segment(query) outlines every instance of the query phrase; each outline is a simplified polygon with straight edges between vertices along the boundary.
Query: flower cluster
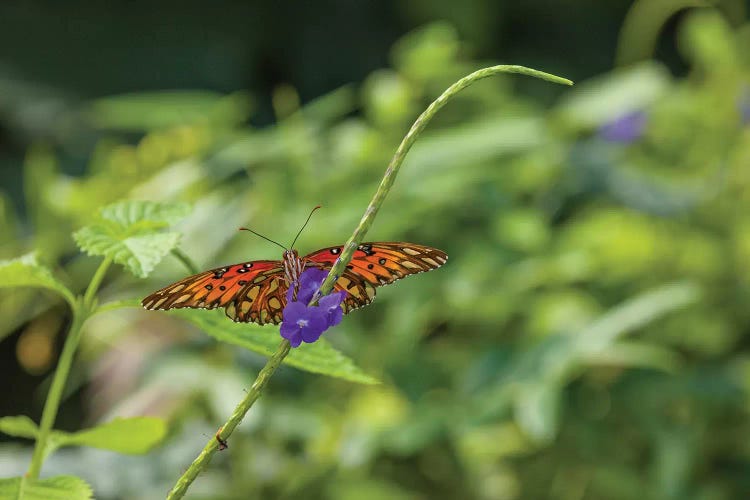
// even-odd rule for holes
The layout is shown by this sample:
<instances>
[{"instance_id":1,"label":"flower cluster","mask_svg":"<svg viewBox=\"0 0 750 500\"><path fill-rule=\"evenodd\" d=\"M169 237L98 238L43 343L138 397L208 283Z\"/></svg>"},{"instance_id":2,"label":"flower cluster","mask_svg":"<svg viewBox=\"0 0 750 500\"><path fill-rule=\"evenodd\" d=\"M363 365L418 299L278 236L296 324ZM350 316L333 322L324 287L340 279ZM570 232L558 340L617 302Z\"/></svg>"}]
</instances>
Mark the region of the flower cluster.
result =
<instances>
[{"instance_id":1,"label":"flower cluster","mask_svg":"<svg viewBox=\"0 0 750 500\"><path fill-rule=\"evenodd\" d=\"M347 292L335 292L320 298L317 306L307 306L318 291L328 272L317 268L311 268L306 270L301 274L297 288L296 300L294 300L294 287L290 287L286 294L287 304L283 311L283 319L280 329L281 336L289 341L292 347L298 347L302 341L309 343L316 342L323 332L341 321L343 314L341 304Z\"/></svg>"}]
</instances>

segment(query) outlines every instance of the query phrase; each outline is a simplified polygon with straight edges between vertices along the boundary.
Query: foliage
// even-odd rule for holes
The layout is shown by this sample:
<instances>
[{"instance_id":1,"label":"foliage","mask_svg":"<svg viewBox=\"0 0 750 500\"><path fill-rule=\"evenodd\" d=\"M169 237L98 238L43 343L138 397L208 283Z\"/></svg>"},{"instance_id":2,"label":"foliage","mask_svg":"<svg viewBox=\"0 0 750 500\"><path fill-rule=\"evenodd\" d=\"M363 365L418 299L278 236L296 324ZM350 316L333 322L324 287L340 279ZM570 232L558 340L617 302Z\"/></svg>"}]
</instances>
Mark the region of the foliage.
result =
<instances>
[{"instance_id":1,"label":"foliage","mask_svg":"<svg viewBox=\"0 0 750 500\"><path fill-rule=\"evenodd\" d=\"M75 299L71 291L64 285L55 279L50 270L40 264L34 254L29 254L19 258L0 262L0 287L8 288L13 287L35 287L46 288L61 294L72 307L75 303Z\"/></svg>"},{"instance_id":2,"label":"foliage","mask_svg":"<svg viewBox=\"0 0 750 500\"><path fill-rule=\"evenodd\" d=\"M527 96L523 85L510 78L478 83L447 106L411 151L369 238L420 242L445 250L451 257L446 267L382 290L374 304L348 316L319 343L301 346L286 359L290 366L366 384L356 385L293 370L280 370L249 417L194 488L203 496L342 498L642 498L727 499L747 497L750 367L747 347L750 243L749 199L750 129L743 113L750 77L747 22L708 7L675 17L677 47L687 69L675 73L653 56L657 18L632 10L618 56L629 63L565 90L548 106ZM156 414L171 422L167 443L132 462L125 456L99 465L87 448L66 449L48 458L50 470L62 469L62 452L92 466L80 474L99 493L126 468L139 478L100 498L163 494L247 388L278 340L274 331L234 324L214 311L182 311L166 315L119 307L189 273L170 253L175 245L205 268L252 259L279 258L277 248L234 231L241 224L286 243L312 205L325 205L300 241L300 252L344 242L407 127L425 105L456 78L479 66L451 26L441 22L410 34L393 47L390 67L373 72L359 85L344 87L303 104L291 86L276 87L271 100L277 122L267 126L247 125L258 116L246 95L208 93L132 93L85 102L78 117L99 136L81 173L69 168L71 145L64 136L50 146L41 136L25 156L24 211L14 211L5 192L0 211L1 256L11 259L35 247L38 256L0 263L0 283L47 288L78 304L99 259L78 257L70 233L89 227L77 241L94 255L111 257L129 272L111 271L97 296L108 302L86 322L72 379L86 388L82 411L102 421L102 400L113 414ZM53 294L0 290L0 327L10 340L32 337L40 312L70 319ZM99 210L122 199L188 203L195 208L182 218L125 217L121 209ZM626 141L611 141L601 129L635 112L646 118L643 128ZM14 442L1 447L2 476L21 475L29 463ZM36 424L24 417L0 419L3 433L32 438ZM17 488L19 478L0 482L0 492Z\"/></svg>"},{"instance_id":3,"label":"foliage","mask_svg":"<svg viewBox=\"0 0 750 500\"><path fill-rule=\"evenodd\" d=\"M164 420L151 417L137 417L125 419L120 418L93 428L72 433L61 431L52 431L47 453L64 446L86 446L114 451L127 454L142 454L147 452L163 439L167 430ZM25 416L0 418L0 431L8 435L33 439L38 438L39 430L35 423L29 418Z\"/></svg>"},{"instance_id":4,"label":"foliage","mask_svg":"<svg viewBox=\"0 0 750 500\"><path fill-rule=\"evenodd\" d=\"M31 500L88 500L93 498L91 488L84 481L79 478L71 476L56 476L45 480L35 481L30 481L22 478L0 479L0 498L9 499L16 499L25 498Z\"/></svg>"},{"instance_id":5,"label":"foliage","mask_svg":"<svg viewBox=\"0 0 750 500\"><path fill-rule=\"evenodd\" d=\"M189 204L159 204L140 202L130 202L111 205L101 210L98 221L94 224L81 228L72 235L80 249L92 256L105 256L122 265L137 277L146 277L165 256L176 247L179 240L179 233L173 232L161 233L153 230L179 220L189 213Z\"/></svg>"},{"instance_id":6,"label":"foliage","mask_svg":"<svg viewBox=\"0 0 750 500\"><path fill-rule=\"evenodd\" d=\"M279 337L274 329L253 324L243 324L230 322L222 311L206 311L184 309L171 312L170 314L186 319L197 326L204 332L220 341L239 346L269 357L276 349L279 343ZM369 384L377 383L376 379L366 374L348 358L335 349L324 338L319 341L302 349L295 350L285 359L285 363L300 369L314 373L327 375L354 382Z\"/></svg>"},{"instance_id":7,"label":"foliage","mask_svg":"<svg viewBox=\"0 0 750 500\"><path fill-rule=\"evenodd\" d=\"M189 205L182 203L159 203L140 201L124 201L101 208L94 224L82 228L72 235L81 249L90 255L105 257L90 282L83 297L77 298L31 255L0 264L0 277L6 277L6 287L42 287L55 290L66 298L71 305L73 318L62 355L55 373L39 427L26 416L0 418L0 430L12 436L31 438L37 441L28 474L16 482L9 480L5 486L20 500L42 494L79 496L84 495L83 490L73 490L79 485L66 476L57 482L45 483L38 480L43 461L53 452L61 446L82 445L131 454L144 454L163 439L166 433L166 424L161 420L147 417L120 419L89 429L73 433L52 430L63 391L84 323L95 312L96 302L95 295L111 262L119 263L137 277L146 277L159 262L175 248L180 233L161 233L160 229L177 221L189 213ZM296 361L296 365L313 371L367 383L375 382L359 371L348 359L326 344L321 344L314 352ZM262 344L250 341L242 344L263 352L267 349Z\"/></svg>"}]
</instances>

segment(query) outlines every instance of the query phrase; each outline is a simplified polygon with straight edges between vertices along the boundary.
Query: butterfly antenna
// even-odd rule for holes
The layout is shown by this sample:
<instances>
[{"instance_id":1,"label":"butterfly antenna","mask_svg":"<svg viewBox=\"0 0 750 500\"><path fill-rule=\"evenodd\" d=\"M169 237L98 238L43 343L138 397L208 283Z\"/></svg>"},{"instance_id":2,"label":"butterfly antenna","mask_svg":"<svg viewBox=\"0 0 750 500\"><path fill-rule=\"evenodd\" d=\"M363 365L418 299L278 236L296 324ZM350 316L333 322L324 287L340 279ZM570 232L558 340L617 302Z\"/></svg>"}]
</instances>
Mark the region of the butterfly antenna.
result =
<instances>
[{"instance_id":1,"label":"butterfly antenna","mask_svg":"<svg viewBox=\"0 0 750 500\"><path fill-rule=\"evenodd\" d=\"M268 241L277 245L282 248L283 248L286 252L287 248L275 241L252 230L248 228L242 227L240 227L239 230L249 231L250 232Z\"/></svg>"},{"instance_id":2,"label":"butterfly antenna","mask_svg":"<svg viewBox=\"0 0 750 500\"><path fill-rule=\"evenodd\" d=\"M316 210L321 208L320 204L312 209L307 219L297 234L292 244L291 243L291 248L294 248L295 243L310 220L313 214Z\"/></svg>"}]
</instances>

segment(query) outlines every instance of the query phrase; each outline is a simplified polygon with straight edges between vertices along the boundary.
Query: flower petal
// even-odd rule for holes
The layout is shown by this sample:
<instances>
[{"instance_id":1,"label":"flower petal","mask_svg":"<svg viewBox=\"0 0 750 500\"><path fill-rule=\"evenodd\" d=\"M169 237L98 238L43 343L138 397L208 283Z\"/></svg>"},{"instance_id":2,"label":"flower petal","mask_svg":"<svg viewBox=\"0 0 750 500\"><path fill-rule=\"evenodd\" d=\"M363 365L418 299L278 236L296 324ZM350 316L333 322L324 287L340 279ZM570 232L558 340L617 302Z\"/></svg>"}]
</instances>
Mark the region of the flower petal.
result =
<instances>
[{"instance_id":1,"label":"flower petal","mask_svg":"<svg viewBox=\"0 0 750 500\"><path fill-rule=\"evenodd\" d=\"M313 267L307 269L301 274L300 279L300 286L306 288L314 285L316 289L318 289L327 276L329 271Z\"/></svg>"},{"instance_id":2,"label":"flower petal","mask_svg":"<svg viewBox=\"0 0 750 500\"><path fill-rule=\"evenodd\" d=\"M287 304L283 312L283 319L280 329L281 336L289 341L292 348L300 345L302 341L309 343L317 341L325 330L341 321L344 312L340 306L347 292L335 292L319 299L319 305L313 306L307 305L318 291L322 283L330 271L317 268L308 268L301 275L299 281L289 288L286 295ZM293 300L295 286L297 290L296 300Z\"/></svg>"},{"instance_id":3,"label":"flower petal","mask_svg":"<svg viewBox=\"0 0 750 500\"><path fill-rule=\"evenodd\" d=\"M346 291L341 291L339 292L335 292L321 298L319 302L320 307L326 311L326 318L328 327L334 326L341 322L343 315L343 310L340 306L346 295Z\"/></svg>"},{"instance_id":4,"label":"flower petal","mask_svg":"<svg viewBox=\"0 0 750 500\"><path fill-rule=\"evenodd\" d=\"M283 322L280 328L280 332L281 336L289 341L291 346L295 347L299 346L302 340L301 329L295 323L287 322Z\"/></svg>"},{"instance_id":5,"label":"flower petal","mask_svg":"<svg viewBox=\"0 0 750 500\"><path fill-rule=\"evenodd\" d=\"M283 320L282 325L287 323L290 324L296 324L299 319L304 317L307 308L305 304L298 302L288 302L283 311Z\"/></svg>"},{"instance_id":6,"label":"flower petal","mask_svg":"<svg viewBox=\"0 0 750 500\"><path fill-rule=\"evenodd\" d=\"M322 309L316 306L309 308L311 313L308 317L308 324L301 329L301 339L307 343L311 343L317 341L321 335L327 328L327 322Z\"/></svg>"},{"instance_id":7,"label":"flower petal","mask_svg":"<svg viewBox=\"0 0 750 500\"><path fill-rule=\"evenodd\" d=\"M289 341L292 347L298 347L302 341L302 329L298 323L300 319L305 319L307 312L307 308L305 304L294 302L288 302L283 311L283 320L280 327L280 332L281 336Z\"/></svg>"},{"instance_id":8,"label":"flower petal","mask_svg":"<svg viewBox=\"0 0 750 500\"><path fill-rule=\"evenodd\" d=\"M299 291L297 295L297 300L300 302L309 303L314 295L319 289L322 283L328 275L328 271L316 268L310 268L305 270L300 277Z\"/></svg>"}]
</instances>

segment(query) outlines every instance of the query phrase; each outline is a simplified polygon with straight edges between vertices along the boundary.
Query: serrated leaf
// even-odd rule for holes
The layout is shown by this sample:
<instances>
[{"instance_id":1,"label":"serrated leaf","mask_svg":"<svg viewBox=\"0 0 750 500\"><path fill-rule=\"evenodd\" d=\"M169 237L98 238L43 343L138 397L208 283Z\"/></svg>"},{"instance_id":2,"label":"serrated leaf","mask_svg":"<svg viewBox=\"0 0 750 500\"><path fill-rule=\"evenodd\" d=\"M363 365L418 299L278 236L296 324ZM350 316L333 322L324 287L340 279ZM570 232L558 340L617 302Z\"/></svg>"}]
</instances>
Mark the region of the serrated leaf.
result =
<instances>
[{"instance_id":1,"label":"serrated leaf","mask_svg":"<svg viewBox=\"0 0 750 500\"><path fill-rule=\"evenodd\" d=\"M115 262L122 265L137 277L146 277L162 259L166 255L177 245L180 235L175 232L158 232L159 229L174 223L189 213L189 205L182 203L162 203L143 201L123 201L101 208L98 221L75 232L73 236L79 247L89 255L110 257Z\"/></svg>"},{"instance_id":2,"label":"serrated leaf","mask_svg":"<svg viewBox=\"0 0 750 500\"><path fill-rule=\"evenodd\" d=\"M266 356L272 355L277 349L281 339L277 329L246 323L234 323L219 311L209 311L184 309L174 311L170 314L186 319L210 335L220 341L243 347ZM379 381L363 372L352 360L334 348L325 339L320 339L316 342L292 349L289 355L284 359L284 363L302 370L364 384L377 384Z\"/></svg>"},{"instance_id":3,"label":"serrated leaf","mask_svg":"<svg viewBox=\"0 0 750 500\"><path fill-rule=\"evenodd\" d=\"M132 418L119 418L96 427L72 433L60 431L53 431L52 436L56 447L69 446L85 446L113 451L125 454L140 454L147 453L163 439L167 431L166 423L161 419L153 417L134 417Z\"/></svg>"},{"instance_id":4,"label":"serrated leaf","mask_svg":"<svg viewBox=\"0 0 750 500\"><path fill-rule=\"evenodd\" d=\"M130 200L111 204L101 209L100 214L101 218L107 220L121 224L126 227L143 222L147 222L160 223L166 225L171 225L178 222L189 214L191 210L190 204L185 203L171 203Z\"/></svg>"},{"instance_id":5,"label":"serrated leaf","mask_svg":"<svg viewBox=\"0 0 750 500\"><path fill-rule=\"evenodd\" d=\"M15 477L15 478L0 479L0 499L5 500L17 499L30 500L89 500L93 498L93 492L91 488L83 479L73 476L57 476L35 481L28 478Z\"/></svg>"},{"instance_id":6,"label":"serrated leaf","mask_svg":"<svg viewBox=\"0 0 750 500\"><path fill-rule=\"evenodd\" d=\"M64 297L67 302L73 307L75 303L75 296L66 286L61 283L54 277L49 269L38 262L35 254L28 254L17 259L0 261L0 287L40 287L55 291Z\"/></svg>"},{"instance_id":7,"label":"serrated leaf","mask_svg":"<svg viewBox=\"0 0 750 500\"><path fill-rule=\"evenodd\" d=\"M29 417L22 415L17 416L9 416L0 418L0 432L11 436L35 439L38 433L38 426Z\"/></svg>"},{"instance_id":8,"label":"serrated leaf","mask_svg":"<svg viewBox=\"0 0 750 500\"><path fill-rule=\"evenodd\" d=\"M127 232L111 226L99 225L93 225L82 228L73 235L76 242L81 249L89 255L111 257L113 261L124 266L135 276L145 278L155 267L177 244L180 237L179 233L150 233L127 236Z\"/></svg>"}]
</instances>

